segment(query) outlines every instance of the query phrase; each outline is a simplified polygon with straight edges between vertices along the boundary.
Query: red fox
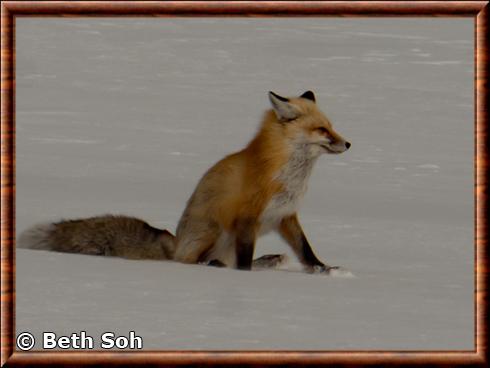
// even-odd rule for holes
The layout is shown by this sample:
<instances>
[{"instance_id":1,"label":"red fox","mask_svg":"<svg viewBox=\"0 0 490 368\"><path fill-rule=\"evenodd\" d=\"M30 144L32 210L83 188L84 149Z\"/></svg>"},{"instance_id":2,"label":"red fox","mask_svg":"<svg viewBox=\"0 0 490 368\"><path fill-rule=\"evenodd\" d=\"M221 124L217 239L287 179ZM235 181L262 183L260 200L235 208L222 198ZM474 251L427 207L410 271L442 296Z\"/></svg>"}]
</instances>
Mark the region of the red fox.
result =
<instances>
[{"instance_id":1,"label":"red fox","mask_svg":"<svg viewBox=\"0 0 490 368\"><path fill-rule=\"evenodd\" d=\"M171 259L185 263L204 263L212 265L233 267L243 270L250 270L253 265L275 265L284 261L284 255L271 255L262 257L254 263L253 258L256 238L271 231L277 231L291 248L307 270L327 273L333 268L319 260L314 253L300 225L297 214L298 204L306 191L308 179L314 164L321 154L339 154L349 149L351 145L333 129L331 122L319 109L313 92L307 91L300 96L288 98L269 92L269 97L272 107L265 114L259 131L247 146L239 152L227 156L213 166L204 174L190 198L178 224L175 237L167 231L153 228L141 220L125 217L103 217L48 225L49 231L32 229L19 240L34 242L39 248L86 253L112 255L117 255L133 258L154 258ZM120 225L125 229L110 239L108 233L116 234ZM81 232L85 232L84 241L75 236ZM100 225L108 222L112 223L110 229ZM153 249L153 256L149 256L147 247ZM76 232L69 227L78 226ZM131 241L122 242L123 237ZM100 241L106 246L98 246ZM86 227L82 222L88 221Z\"/></svg>"}]
</instances>

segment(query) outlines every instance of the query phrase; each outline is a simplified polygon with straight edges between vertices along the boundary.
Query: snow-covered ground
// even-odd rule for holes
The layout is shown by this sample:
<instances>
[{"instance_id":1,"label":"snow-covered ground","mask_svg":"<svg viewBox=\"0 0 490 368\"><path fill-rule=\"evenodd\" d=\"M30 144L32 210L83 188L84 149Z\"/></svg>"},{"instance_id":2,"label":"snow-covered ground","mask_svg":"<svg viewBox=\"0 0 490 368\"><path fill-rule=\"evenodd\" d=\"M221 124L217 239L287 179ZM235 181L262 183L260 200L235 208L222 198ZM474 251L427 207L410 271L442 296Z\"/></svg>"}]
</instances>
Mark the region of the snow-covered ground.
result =
<instances>
[{"instance_id":1,"label":"snow-covered ground","mask_svg":"<svg viewBox=\"0 0 490 368\"><path fill-rule=\"evenodd\" d=\"M29 331L39 338L44 330L66 335L83 330L95 337L108 330L126 336L131 329L144 339L144 349L298 349L305 350L368 349L421 350L472 349L474 344L473 275L473 19L463 19L220 19L115 19L20 19L16 19L17 105L17 172L16 225L18 233L38 222L117 212L141 217L153 225L174 230L187 199L203 172L221 157L244 146L255 131L263 111L268 108L267 90L291 96L312 89L318 102L342 135L352 142L351 150L341 155L322 157L317 163L299 217L318 256L330 264L347 267L356 277L332 277L302 273L292 254L277 236L269 235L257 242L256 254L287 252L292 260L283 270L246 272L164 262L134 261L18 249L16 255L16 332Z\"/></svg>"}]
</instances>

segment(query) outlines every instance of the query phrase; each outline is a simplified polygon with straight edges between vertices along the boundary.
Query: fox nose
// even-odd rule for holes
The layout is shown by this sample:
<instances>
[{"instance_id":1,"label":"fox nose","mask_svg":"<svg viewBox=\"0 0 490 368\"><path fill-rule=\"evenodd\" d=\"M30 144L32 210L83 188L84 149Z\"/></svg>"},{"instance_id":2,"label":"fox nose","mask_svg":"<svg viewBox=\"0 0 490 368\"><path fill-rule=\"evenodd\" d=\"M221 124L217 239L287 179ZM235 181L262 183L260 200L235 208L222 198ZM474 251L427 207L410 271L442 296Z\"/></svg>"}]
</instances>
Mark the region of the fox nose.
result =
<instances>
[{"instance_id":1,"label":"fox nose","mask_svg":"<svg viewBox=\"0 0 490 368\"><path fill-rule=\"evenodd\" d=\"M346 149L349 149L351 145L351 143L349 142L345 142L345 145Z\"/></svg>"}]
</instances>

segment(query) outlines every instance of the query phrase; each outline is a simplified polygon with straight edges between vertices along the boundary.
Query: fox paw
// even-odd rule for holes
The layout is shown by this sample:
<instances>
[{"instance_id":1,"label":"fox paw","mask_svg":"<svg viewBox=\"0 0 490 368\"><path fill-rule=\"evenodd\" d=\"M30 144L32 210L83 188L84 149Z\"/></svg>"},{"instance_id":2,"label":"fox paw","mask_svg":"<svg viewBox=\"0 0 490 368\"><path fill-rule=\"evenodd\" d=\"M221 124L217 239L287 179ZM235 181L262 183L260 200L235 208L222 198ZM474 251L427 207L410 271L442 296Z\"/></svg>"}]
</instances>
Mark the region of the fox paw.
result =
<instances>
[{"instance_id":1,"label":"fox paw","mask_svg":"<svg viewBox=\"0 0 490 368\"><path fill-rule=\"evenodd\" d=\"M222 268L227 267L227 265L221 261L217 259L214 259L209 261L203 262L198 263L204 265L208 266Z\"/></svg>"},{"instance_id":2,"label":"fox paw","mask_svg":"<svg viewBox=\"0 0 490 368\"><path fill-rule=\"evenodd\" d=\"M253 268L262 269L271 268L275 268L279 266L287 261L287 256L284 254L275 254L273 255L264 255L252 261Z\"/></svg>"},{"instance_id":3,"label":"fox paw","mask_svg":"<svg viewBox=\"0 0 490 368\"><path fill-rule=\"evenodd\" d=\"M331 273L331 271L340 269L340 267L338 266L318 265L316 265L308 269L309 272L315 274L327 274L327 275Z\"/></svg>"},{"instance_id":4,"label":"fox paw","mask_svg":"<svg viewBox=\"0 0 490 368\"><path fill-rule=\"evenodd\" d=\"M352 272L347 269L343 267L335 266L320 265L316 265L309 269L309 272L315 274L321 274L328 275L332 277L341 278L354 278L356 277Z\"/></svg>"}]
</instances>

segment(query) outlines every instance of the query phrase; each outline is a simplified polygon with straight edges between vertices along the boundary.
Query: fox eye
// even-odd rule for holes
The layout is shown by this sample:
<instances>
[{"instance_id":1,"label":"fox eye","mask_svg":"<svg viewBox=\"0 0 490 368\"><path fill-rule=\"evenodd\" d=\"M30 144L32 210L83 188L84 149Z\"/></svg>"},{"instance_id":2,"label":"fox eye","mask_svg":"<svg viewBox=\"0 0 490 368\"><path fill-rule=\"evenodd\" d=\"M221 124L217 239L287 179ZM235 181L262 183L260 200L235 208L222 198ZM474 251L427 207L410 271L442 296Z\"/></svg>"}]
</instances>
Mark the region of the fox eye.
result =
<instances>
[{"instance_id":1,"label":"fox eye","mask_svg":"<svg viewBox=\"0 0 490 368\"><path fill-rule=\"evenodd\" d=\"M318 127L317 130L318 131L322 134L328 134L328 130L324 127Z\"/></svg>"}]
</instances>

